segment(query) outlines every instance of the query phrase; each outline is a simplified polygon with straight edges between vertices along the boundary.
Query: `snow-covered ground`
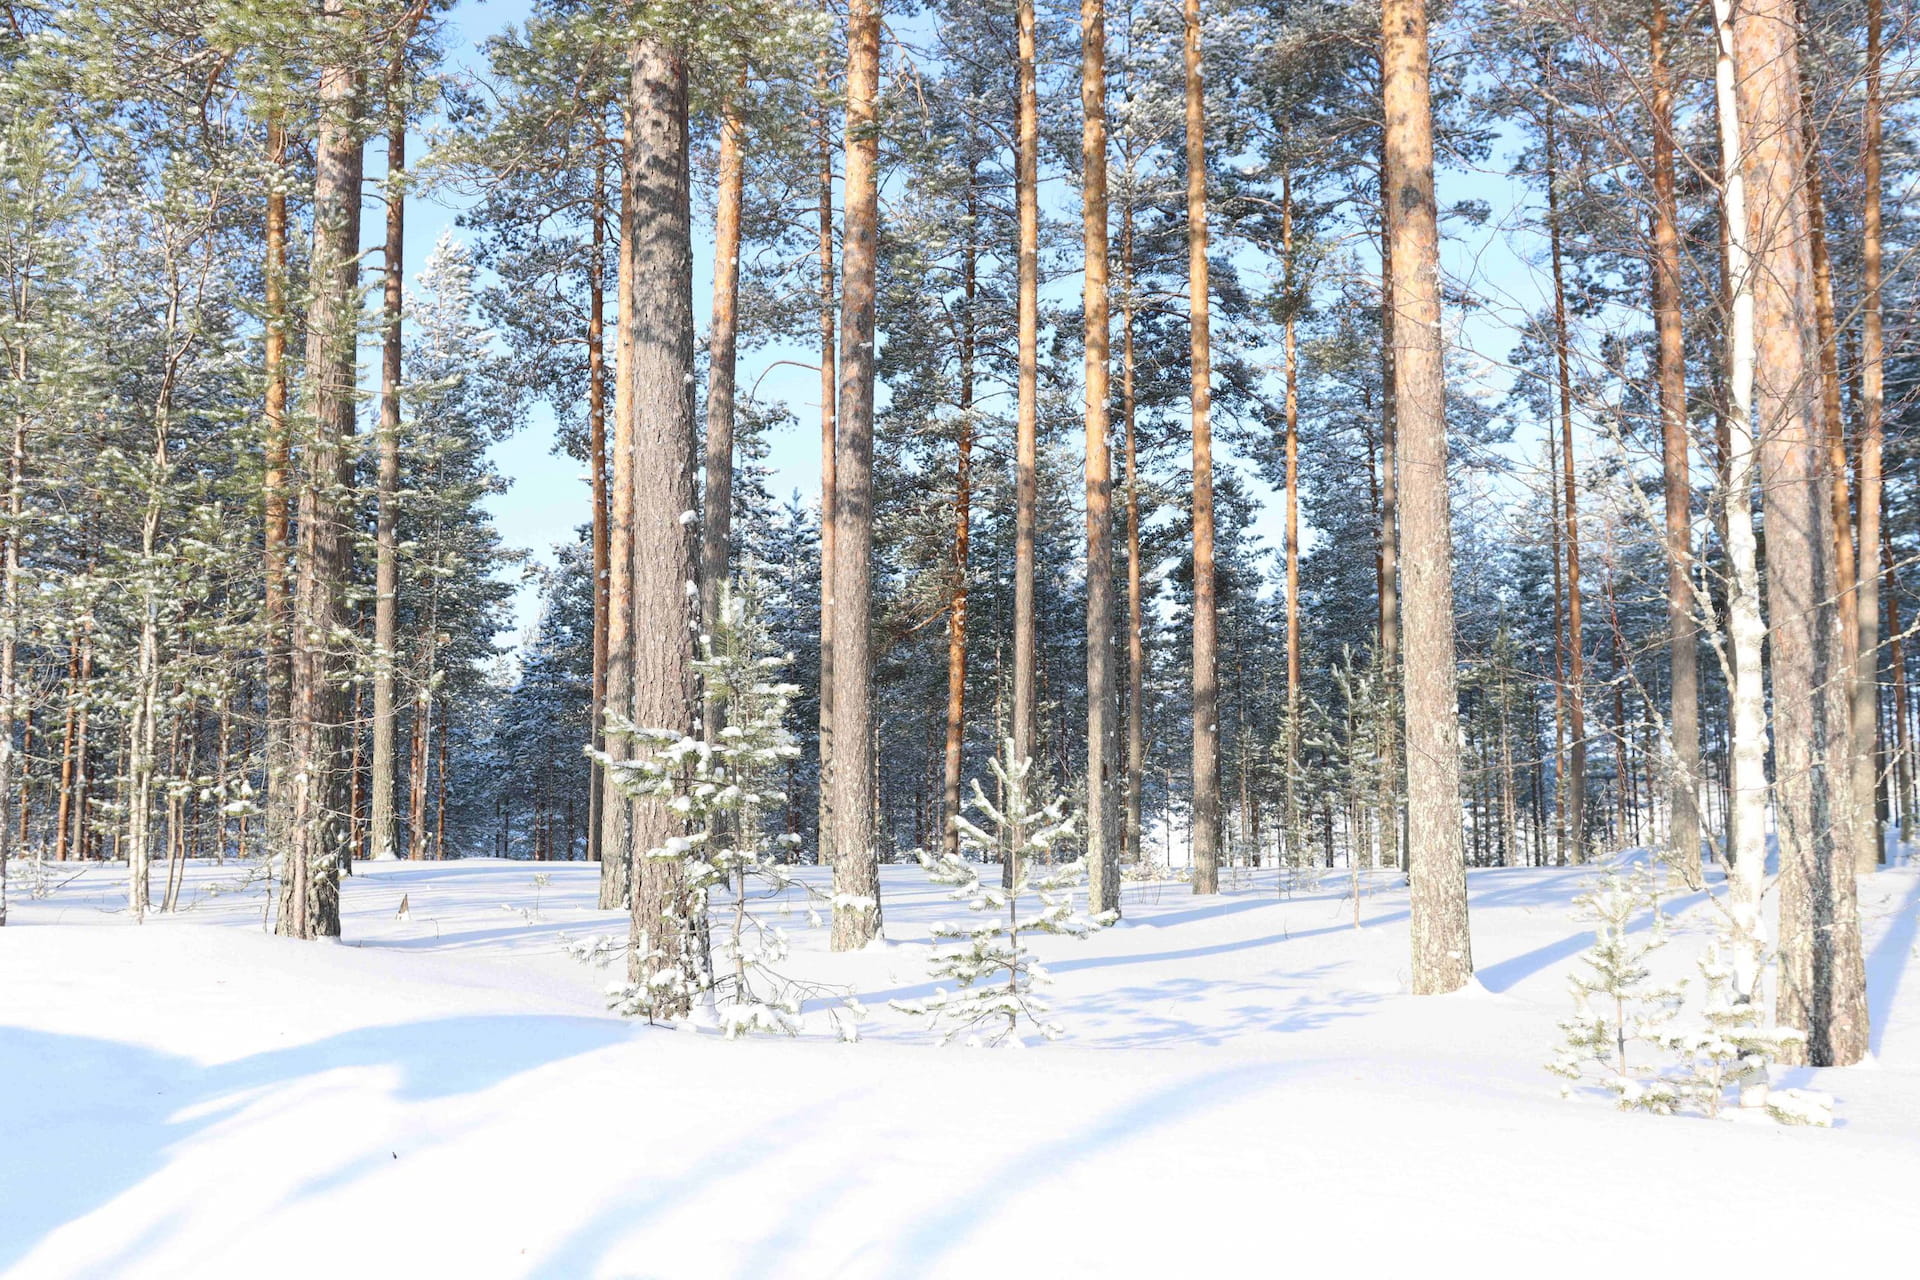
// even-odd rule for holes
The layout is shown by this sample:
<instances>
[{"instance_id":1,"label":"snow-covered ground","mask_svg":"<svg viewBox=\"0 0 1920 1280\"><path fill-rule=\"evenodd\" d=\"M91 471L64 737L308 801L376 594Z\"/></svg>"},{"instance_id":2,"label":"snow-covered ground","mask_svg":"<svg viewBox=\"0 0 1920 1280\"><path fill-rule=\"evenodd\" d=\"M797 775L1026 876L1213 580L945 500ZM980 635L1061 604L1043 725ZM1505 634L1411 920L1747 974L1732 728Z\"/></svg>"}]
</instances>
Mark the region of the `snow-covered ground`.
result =
<instances>
[{"instance_id":1,"label":"snow-covered ground","mask_svg":"<svg viewBox=\"0 0 1920 1280\"><path fill-rule=\"evenodd\" d=\"M1416 1266L1422 1275L1802 1274L1876 1261L1898 1275L1911 1268L1920 1213L1920 871L1890 869L1862 882L1875 1057L1853 1070L1777 1072L1838 1098L1834 1130L1622 1114L1598 1098L1563 1099L1547 1071L1571 967L1590 937L1569 913L1581 870L1489 870L1470 875L1477 984L1446 998L1407 995L1407 895L1387 876L1369 880L1357 931L1343 878L1282 900L1270 871L1206 900L1176 884L1127 887L1125 924L1086 941L1042 939L1065 1040L1020 1051L946 1048L887 1001L925 994L928 925L959 911L912 866L884 869L888 944L839 957L795 914L793 972L855 989L871 1011L859 1045L811 1037L740 1042L624 1022L602 1011L602 975L565 957L560 939L622 927L592 906L596 867L469 861L361 867L344 890L344 944L299 944L264 935L259 887L233 891L238 869L193 866L181 915L130 926L118 869L89 868L42 900L16 899L0 953L0 1266L25 1276L786 1277L1374 1275ZM1684 977L1711 929L1710 907L1690 895L1660 964Z\"/></svg>"}]
</instances>

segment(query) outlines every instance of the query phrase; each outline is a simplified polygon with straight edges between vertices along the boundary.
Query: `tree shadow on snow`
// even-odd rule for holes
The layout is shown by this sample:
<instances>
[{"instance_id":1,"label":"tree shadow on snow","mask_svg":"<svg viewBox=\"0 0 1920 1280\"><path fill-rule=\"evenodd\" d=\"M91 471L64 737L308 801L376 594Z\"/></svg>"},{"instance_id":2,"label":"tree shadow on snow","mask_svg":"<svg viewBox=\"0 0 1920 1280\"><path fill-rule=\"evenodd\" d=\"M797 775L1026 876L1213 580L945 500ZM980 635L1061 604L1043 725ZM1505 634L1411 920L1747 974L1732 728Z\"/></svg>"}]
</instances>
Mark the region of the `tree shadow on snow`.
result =
<instances>
[{"instance_id":1,"label":"tree shadow on snow","mask_svg":"<svg viewBox=\"0 0 1920 1280\"><path fill-rule=\"evenodd\" d=\"M172 1152L268 1092L338 1068L381 1066L397 1068L396 1098L428 1101L487 1089L518 1074L629 1039L637 1029L610 1019L533 1015L465 1016L363 1029L211 1066L125 1042L0 1026L0 1077L10 1093L8 1116L0 1128L0 1272L19 1262L52 1232L101 1208L166 1168ZM154 1243L164 1221L128 1243L100 1274L111 1274ZM323 1173L298 1188L303 1195L353 1178L353 1166Z\"/></svg>"}]
</instances>

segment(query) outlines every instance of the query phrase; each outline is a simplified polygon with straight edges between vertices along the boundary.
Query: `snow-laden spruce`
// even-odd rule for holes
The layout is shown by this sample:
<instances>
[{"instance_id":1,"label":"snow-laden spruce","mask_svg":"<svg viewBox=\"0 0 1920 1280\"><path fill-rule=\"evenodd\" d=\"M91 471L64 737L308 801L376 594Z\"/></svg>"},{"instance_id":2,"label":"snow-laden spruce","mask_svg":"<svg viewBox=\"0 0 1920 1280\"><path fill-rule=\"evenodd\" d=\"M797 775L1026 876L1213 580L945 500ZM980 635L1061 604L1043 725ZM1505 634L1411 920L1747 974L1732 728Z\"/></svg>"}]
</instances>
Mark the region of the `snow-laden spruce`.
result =
<instances>
[{"instance_id":1,"label":"snow-laden spruce","mask_svg":"<svg viewBox=\"0 0 1920 1280\"><path fill-rule=\"evenodd\" d=\"M800 752L784 723L795 688L777 678L789 659L769 652L766 633L749 586L724 591L713 633L699 637L703 656L694 663L709 713L720 727L707 740L668 730L638 728L610 713L607 730L634 743L631 759L593 753L620 795L661 797L683 821L682 832L638 856L680 861L686 887L686 910L701 951L686 964L648 965L649 981L614 983L608 987L609 1006L626 1015L653 1018L660 1009L684 1007L689 996L704 995L728 1039L757 1031L798 1035L805 1001L825 999L834 1029L843 1039L856 1039L861 1006L844 991L795 980L776 968L790 953L785 932L750 909L753 896L782 902L795 890L807 896L809 922L818 925L817 891L795 878L780 857L799 843L796 835L767 836L766 813L786 798L773 783ZM567 942L570 955L602 967L647 941L604 936ZM731 909L716 947L712 942L711 897L715 889L728 892Z\"/></svg>"},{"instance_id":2,"label":"snow-laden spruce","mask_svg":"<svg viewBox=\"0 0 1920 1280\"><path fill-rule=\"evenodd\" d=\"M1667 918L1661 913L1659 875L1643 864L1626 875L1608 868L1574 899L1579 915L1596 923L1595 942L1580 959L1584 969L1568 976L1576 1007L1573 1016L1560 1022L1563 1042L1548 1069L1567 1080L1563 1096L1581 1082L1596 1083L1614 1094L1621 1108L1670 1115L1692 1108L1709 1118L1720 1117L1732 1090L1740 1107L1787 1124L1830 1125L1832 1100L1825 1095L1797 1090L1769 1091L1769 1066L1804 1038L1800 1032L1766 1024L1761 1003L1741 991L1732 955L1738 948L1737 929L1725 925L1697 962L1705 990L1700 1023L1670 1028L1684 1011L1685 981L1671 986L1654 983L1648 957L1667 943ZM1632 934L1632 919L1644 910L1651 913L1651 926L1638 938Z\"/></svg>"},{"instance_id":3,"label":"snow-laden spruce","mask_svg":"<svg viewBox=\"0 0 1920 1280\"><path fill-rule=\"evenodd\" d=\"M1075 891L1087 881L1084 858L1054 864L1053 850L1075 838L1078 816L1064 813L1064 796L1036 804L1030 759L1014 760L1011 738L1003 746L1004 758L989 761L1005 806L997 806L987 798L977 778L971 780L971 806L992 829L991 833L961 814L954 818L962 853L916 851L919 861L935 882L954 887L949 898L965 902L978 915L972 920L934 924L936 944L929 968L934 978L954 981L925 999L892 1001L894 1008L927 1018L942 1031L942 1044L964 1037L968 1044L1021 1044L1018 1032L1023 1021L1051 1041L1064 1033L1049 1017L1050 1006L1036 993L1050 982L1046 971L1025 945L1024 935L1042 933L1081 938L1117 919L1116 912L1088 913L1075 909ZM964 856L973 851L990 861L1011 851L1011 872L1006 885L983 884L979 864ZM1022 895L1037 899L1037 909L1022 915Z\"/></svg>"}]
</instances>

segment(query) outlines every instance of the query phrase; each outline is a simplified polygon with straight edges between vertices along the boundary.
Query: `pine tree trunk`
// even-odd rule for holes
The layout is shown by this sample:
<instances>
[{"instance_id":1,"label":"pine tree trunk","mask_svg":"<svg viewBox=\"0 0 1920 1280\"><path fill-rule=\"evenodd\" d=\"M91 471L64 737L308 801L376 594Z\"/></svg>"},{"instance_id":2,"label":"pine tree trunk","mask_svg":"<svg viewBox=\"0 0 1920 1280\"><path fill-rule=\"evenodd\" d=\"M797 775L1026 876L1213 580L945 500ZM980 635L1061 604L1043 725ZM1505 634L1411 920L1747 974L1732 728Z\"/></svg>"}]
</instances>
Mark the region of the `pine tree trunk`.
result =
<instances>
[{"instance_id":1,"label":"pine tree trunk","mask_svg":"<svg viewBox=\"0 0 1920 1280\"><path fill-rule=\"evenodd\" d=\"M1806 1058L1816 1065L1850 1065L1866 1053L1868 1023L1859 932L1851 825L1850 690L1842 636L1828 455L1817 388L1816 291L1808 241L1812 234L1799 80L1798 26L1792 0L1756 0L1733 15L1740 115L1749 142L1742 156L1751 204L1747 220L1753 247L1756 349L1755 416L1760 426L1761 480L1766 512L1777 824L1780 854L1780 1023L1807 1033Z\"/></svg>"},{"instance_id":2,"label":"pine tree trunk","mask_svg":"<svg viewBox=\"0 0 1920 1280\"><path fill-rule=\"evenodd\" d=\"M1412 986L1416 994L1446 993L1465 985L1472 973L1460 804L1459 724L1452 625L1451 551L1437 222L1426 14L1421 0L1384 0L1382 16L1388 227L1393 263L1395 407L1406 474L1399 508L1407 554L1404 566L1404 698L1411 898Z\"/></svg>"},{"instance_id":3,"label":"pine tree trunk","mask_svg":"<svg viewBox=\"0 0 1920 1280\"><path fill-rule=\"evenodd\" d=\"M1011 737L1014 761L1034 761L1037 708L1037 641L1035 607L1035 543L1037 520L1038 329L1038 218L1037 195L1038 151L1035 20L1032 0L1016 0L1018 58L1016 115L1017 297L1018 358L1015 463L1014 611L1013 626ZM1003 884L1012 885L1015 859L1010 849L1003 863ZM1025 812L1022 797L1008 797L1012 813ZM1025 832L1010 831L1010 844L1018 847Z\"/></svg>"},{"instance_id":4,"label":"pine tree trunk","mask_svg":"<svg viewBox=\"0 0 1920 1280\"><path fill-rule=\"evenodd\" d=\"M1881 528L1881 551L1885 564L1882 584L1886 614L1886 628L1889 639L1889 674L1893 686L1895 733L1893 777L1898 796L1899 823L1898 838L1904 845L1910 837L1914 804L1913 748L1903 634L1898 607L1897 579L1888 528L1883 524Z\"/></svg>"},{"instance_id":5,"label":"pine tree trunk","mask_svg":"<svg viewBox=\"0 0 1920 1280\"><path fill-rule=\"evenodd\" d=\"M1122 860L1126 864L1136 864L1141 860L1142 792L1146 750L1144 692L1144 607L1140 529L1139 478L1136 425L1137 411L1134 318L1134 200L1130 189L1122 209L1121 280L1122 337L1122 401L1126 495L1128 600L1127 643L1128 657L1127 742Z\"/></svg>"},{"instance_id":6,"label":"pine tree trunk","mask_svg":"<svg viewBox=\"0 0 1920 1280\"><path fill-rule=\"evenodd\" d=\"M400 388L402 373L402 313L404 293L404 231L406 115L398 96L400 59L387 77L389 118L387 140L386 225L382 327L382 365L377 447L376 575L372 739L371 816L371 857L377 861L395 858L395 701L394 658L397 642L397 510L400 479Z\"/></svg>"},{"instance_id":7,"label":"pine tree trunk","mask_svg":"<svg viewBox=\"0 0 1920 1280\"><path fill-rule=\"evenodd\" d=\"M1820 418L1827 458L1836 598L1840 612L1836 657L1849 700L1847 726L1836 740L1847 782L1835 795L1835 803L1848 809L1846 820L1855 866L1862 875L1875 871L1880 841L1873 803L1877 769L1874 754L1876 724L1871 718L1856 730L1852 714L1853 691L1861 677L1862 656L1858 648L1857 605L1857 571L1839 364L1831 263L1827 242L1824 187L1817 150L1819 141L1813 118L1812 85L1802 66L1800 81L1806 169L1805 186L1809 231L1808 248L1813 280L1820 380Z\"/></svg>"},{"instance_id":8,"label":"pine tree trunk","mask_svg":"<svg viewBox=\"0 0 1920 1280\"><path fill-rule=\"evenodd\" d=\"M1119 910L1119 814L1114 784L1117 726L1117 689L1113 676L1111 489L1108 408L1110 366L1109 335L1105 49L1104 0L1081 0L1083 142L1082 146L1084 268L1087 581L1087 784L1086 829L1090 911ZM1217 785L1212 816L1217 825Z\"/></svg>"},{"instance_id":9,"label":"pine tree trunk","mask_svg":"<svg viewBox=\"0 0 1920 1280\"><path fill-rule=\"evenodd\" d=\"M1667 55L1668 0L1653 0L1650 33L1653 132L1652 171L1654 193L1652 299L1657 331L1657 373L1662 430L1669 638L1669 721L1673 758L1668 790L1671 813L1666 859L1690 888L1702 884L1700 859L1698 638L1692 582L1691 490L1680 257L1673 129L1673 79Z\"/></svg>"},{"instance_id":10,"label":"pine tree trunk","mask_svg":"<svg viewBox=\"0 0 1920 1280\"><path fill-rule=\"evenodd\" d=\"M8 454L6 508L7 518L4 561L0 561L0 797L8 794L13 781L13 724L18 693L17 683L18 645L21 615L20 598L21 557L19 544L24 521L28 418L24 407L15 415ZM0 830L0 927L7 923L8 864L14 851L7 847L6 833ZM13 372L17 385L24 385L28 370L26 343L19 343Z\"/></svg>"},{"instance_id":11,"label":"pine tree trunk","mask_svg":"<svg viewBox=\"0 0 1920 1280\"><path fill-rule=\"evenodd\" d=\"M1298 381L1294 263L1294 236L1290 170L1282 170L1282 216L1283 280L1288 295L1283 323L1285 501L1285 616L1287 677L1284 800L1284 849L1287 863L1292 864L1301 839L1299 799L1302 635L1300 611ZM1357 871L1355 854L1349 857Z\"/></svg>"},{"instance_id":12,"label":"pine tree trunk","mask_svg":"<svg viewBox=\"0 0 1920 1280\"><path fill-rule=\"evenodd\" d=\"M837 355L836 324L837 293L834 254L832 143L824 117L818 125L819 176L818 231L821 414L820 587L817 770L817 855L820 865L831 864L832 808L831 782L834 674L834 574L836 561ZM823 62L819 79L819 97L824 101L830 88L830 73Z\"/></svg>"},{"instance_id":13,"label":"pine tree trunk","mask_svg":"<svg viewBox=\"0 0 1920 1280\"><path fill-rule=\"evenodd\" d=\"M590 704L590 744L599 751L606 749L605 720L607 682L610 563L606 418L606 377L604 343L604 264L608 213L604 163L597 155L594 161L591 258L588 267L589 310L586 335L588 354L588 445L592 510L591 533L594 583L593 645ZM586 843L589 860L601 862L606 802L606 773L601 767L590 765Z\"/></svg>"},{"instance_id":14,"label":"pine tree trunk","mask_svg":"<svg viewBox=\"0 0 1920 1280\"><path fill-rule=\"evenodd\" d=\"M631 558L631 719L637 727L689 734L696 719L693 628L688 592L697 575L697 530L681 517L695 508L691 211L688 166L688 88L685 56L658 37L642 37L631 48L630 121L627 171L635 199L632 235L621 246L629 262L632 309L621 314L621 342L629 354L632 511ZM684 825L664 799L633 799L630 982L652 983L664 972L676 972L685 986L656 1003L655 1013L670 1017L684 1013L702 969L696 901L690 901L682 859L663 852Z\"/></svg>"},{"instance_id":15,"label":"pine tree trunk","mask_svg":"<svg viewBox=\"0 0 1920 1280\"><path fill-rule=\"evenodd\" d=\"M958 392L959 434L956 461L956 489L954 515L953 578L949 604L947 682L943 760L942 816L940 838L943 851L952 857L960 854L957 821L961 810L961 779L965 724L972 449L974 444L974 308L977 289L977 233L978 219L977 172L969 171L967 197L968 240L963 250L961 322L958 337L960 367Z\"/></svg>"},{"instance_id":16,"label":"pine tree trunk","mask_svg":"<svg viewBox=\"0 0 1920 1280\"><path fill-rule=\"evenodd\" d=\"M624 125L616 299L614 426L611 488L608 510L608 552L605 709L629 716L634 696L633 578L635 502L633 380L633 347L636 299L631 246L640 233L643 217L652 213L639 207L640 196L635 184L639 166L633 155L637 102L631 95L623 107ZM615 797L602 810L601 871L598 905L603 911L629 907L634 849L631 805ZM631 745L623 735L606 735L605 755L614 760L627 759Z\"/></svg>"},{"instance_id":17,"label":"pine tree trunk","mask_svg":"<svg viewBox=\"0 0 1920 1280\"><path fill-rule=\"evenodd\" d=\"M276 852L284 847L286 812L286 778L291 661L290 602L288 580L289 507L287 477L290 455L290 430L287 414L289 375L286 358L287 340L293 323L287 300L288 209L286 196L288 140L278 110L269 116L267 131L269 179L265 225L266 247L264 266L264 376L263 559L262 646L266 676L265 733L265 799L269 846Z\"/></svg>"},{"instance_id":18,"label":"pine tree trunk","mask_svg":"<svg viewBox=\"0 0 1920 1280\"><path fill-rule=\"evenodd\" d=\"M1555 361L1558 398L1566 572L1568 753L1567 802L1571 859L1584 864L1588 855L1585 816L1587 746L1585 725L1582 597L1580 581L1579 517L1573 437L1570 352L1558 187L1556 123L1550 97L1543 119L1554 318Z\"/></svg>"},{"instance_id":19,"label":"pine tree trunk","mask_svg":"<svg viewBox=\"0 0 1920 1280\"><path fill-rule=\"evenodd\" d=\"M709 635L717 628L721 596L730 574L739 264L744 167L743 160L744 126L731 100L723 108L718 163L712 320L709 338L708 391L705 440L705 481L700 556L700 624ZM702 724L709 736L717 731L717 706L710 703Z\"/></svg>"},{"instance_id":20,"label":"pine tree trunk","mask_svg":"<svg viewBox=\"0 0 1920 1280\"><path fill-rule=\"evenodd\" d=\"M1204 102L1199 0L1185 0L1184 27L1186 184L1191 378L1193 570L1193 758L1193 893L1218 893L1220 838L1217 648L1212 477L1208 249Z\"/></svg>"},{"instance_id":21,"label":"pine tree trunk","mask_svg":"<svg viewBox=\"0 0 1920 1280\"><path fill-rule=\"evenodd\" d=\"M1857 667L1851 695L1851 721L1856 752L1866 747L1870 757L1878 723L1879 605L1882 525L1882 450L1884 427L1884 353L1882 295L1882 117L1881 110L1882 0L1866 0L1867 35L1863 132L1862 303L1860 406L1857 440L1856 506L1858 557L1854 624ZM1870 841L1857 844L1859 872L1872 872L1885 858L1883 834L1875 821ZM1864 768L1856 773L1855 812L1871 814L1878 769Z\"/></svg>"},{"instance_id":22,"label":"pine tree trunk","mask_svg":"<svg viewBox=\"0 0 1920 1280\"><path fill-rule=\"evenodd\" d=\"M1390 706L1401 679L1401 630L1398 559L1399 541L1398 433L1393 246L1386 204L1393 185L1386 141L1383 137L1379 176L1382 206L1381 244L1382 354L1381 472L1379 498L1380 538L1376 562L1378 608L1377 643L1383 690ZM1383 722L1379 779L1380 847L1378 857L1381 865L1406 867L1405 851L1399 848L1400 768L1399 747L1390 714Z\"/></svg>"},{"instance_id":23,"label":"pine tree trunk","mask_svg":"<svg viewBox=\"0 0 1920 1280\"><path fill-rule=\"evenodd\" d=\"M835 480L834 652L835 674L833 723L832 840L835 902L831 945L835 951L858 950L878 935L881 924L874 818L876 806L871 637L873 502L872 470L875 375L875 281L878 221L876 97L878 92L880 11L877 0L853 0L849 7L844 225L840 328L842 343L838 392Z\"/></svg>"},{"instance_id":24,"label":"pine tree trunk","mask_svg":"<svg viewBox=\"0 0 1920 1280\"><path fill-rule=\"evenodd\" d=\"M340 820L344 705L339 676L344 657L332 647L334 634L344 621L343 596L352 552L345 528L341 481L347 444L354 430L362 142L357 120L356 69L334 64L321 71L313 209L312 286L307 321L307 383L309 434L301 459L298 516L300 543L299 566L292 604L293 647L290 683L287 857L276 930L285 937L339 936L338 879L349 833ZM343 39L352 20L344 0L324 0L326 27Z\"/></svg>"}]
</instances>

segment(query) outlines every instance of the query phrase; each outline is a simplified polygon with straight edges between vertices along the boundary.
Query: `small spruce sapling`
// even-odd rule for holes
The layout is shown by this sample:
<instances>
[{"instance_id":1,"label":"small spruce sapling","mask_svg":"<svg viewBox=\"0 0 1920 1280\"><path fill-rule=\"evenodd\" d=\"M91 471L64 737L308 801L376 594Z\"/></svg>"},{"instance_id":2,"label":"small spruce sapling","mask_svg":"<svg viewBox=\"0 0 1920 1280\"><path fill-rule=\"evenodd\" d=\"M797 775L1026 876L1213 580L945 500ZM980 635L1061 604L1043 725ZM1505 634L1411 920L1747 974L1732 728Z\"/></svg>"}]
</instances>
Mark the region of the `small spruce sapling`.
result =
<instances>
[{"instance_id":1,"label":"small spruce sapling","mask_svg":"<svg viewBox=\"0 0 1920 1280\"><path fill-rule=\"evenodd\" d=\"M1634 1043L1665 1044L1659 1028L1672 1017L1681 992L1676 988L1653 986L1646 957L1666 943L1664 918L1656 910L1650 931L1636 939L1629 928L1636 913L1653 905L1656 890L1650 874L1642 866L1626 877L1609 868L1574 899L1578 915L1595 923L1595 943L1581 958L1586 970L1569 976L1575 1007L1573 1016L1560 1022L1562 1044L1549 1070L1573 1083L1597 1074L1599 1083L1616 1094L1622 1108L1670 1113L1680 1098L1673 1084L1631 1060L1628 1047ZM1571 1094L1571 1082L1562 1093Z\"/></svg>"},{"instance_id":2,"label":"small spruce sapling","mask_svg":"<svg viewBox=\"0 0 1920 1280\"><path fill-rule=\"evenodd\" d=\"M1770 1094L1768 1068L1786 1047L1805 1039L1800 1031L1762 1024L1762 1005L1738 993L1734 964L1726 955L1730 942L1723 936L1710 944L1697 963L1705 986L1704 1025L1670 1034L1667 1039L1678 1060L1675 1083L1682 1096L1712 1119L1721 1113L1729 1086L1736 1089L1741 1108L1762 1108L1782 1123L1831 1124L1831 1098L1794 1090Z\"/></svg>"},{"instance_id":3,"label":"small spruce sapling","mask_svg":"<svg viewBox=\"0 0 1920 1280\"><path fill-rule=\"evenodd\" d=\"M804 1002L825 998L836 1032L845 1040L857 1039L857 1019L865 1013L849 992L786 978L774 968L789 954L785 931L756 917L749 904L756 886L768 897L782 897L794 887L814 896L817 891L795 879L779 857L798 837L767 837L765 814L785 798L774 784L800 751L784 724L795 687L777 679L788 658L769 653L767 636L750 587L724 591L714 632L703 637L696 672L722 726L709 742L678 733L640 729L609 714L609 733L625 736L645 748L624 761L594 753L621 795L662 797L685 822L684 833L642 856L681 860L688 892L688 909L701 937L709 936L709 897L716 888L730 892L733 908L711 964L696 966L697 986L711 995L722 1031L729 1039L754 1032L799 1034ZM665 992L644 984L617 983L608 987L609 1006L628 1016L652 1016ZM603 967L626 952L627 940L608 936L567 943L575 958ZM662 971L670 978L681 971L671 965Z\"/></svg>"},{"instance_id":4,"label":"small spruce sapling","mask_svg":"<svg viewBox=\"0 0 1920 1280\"><path fill-rule=\"evenodd\" d=\"M1043 933L1083 938L1117 918L1113 912L1090 915L1074 910L1074 891L1085 879L1084 859L1052 863L1053 850L1074 837L1077 817L1064 814L1064 799L1058 796L1043 804L1030 795L1031 760L1014 760L1012 741L1004 745L1005 759L989 761L1005 805L989 802L977 778L971 781L971 805L992 832L962 816L955 819L963 854L917 852L919 860L935 883L952 886L951 899L966 902L979 916L975 921L936 923L932 931L938 942L930 966L933 977L953 980L954 989L942 987L926 999L893 1002L895 1008L927 1019L942 1030L942 1044L964 1036L969 1044L1021 1044L1017 1031L1024 1020L1049 1041L1064 1034L1048 1017L1049 1006L1037 993L1050 979L1024 942L1025 935ZM1011 849L1012 885L983 884L979 868L964 852L976 852L991 862L1002 849ZM1038 911L1024 916L1021 910L1022 895L1031 893L1038 901Z\"/></svg>"}]
</instances>

